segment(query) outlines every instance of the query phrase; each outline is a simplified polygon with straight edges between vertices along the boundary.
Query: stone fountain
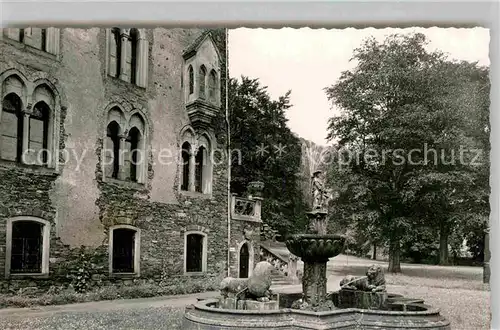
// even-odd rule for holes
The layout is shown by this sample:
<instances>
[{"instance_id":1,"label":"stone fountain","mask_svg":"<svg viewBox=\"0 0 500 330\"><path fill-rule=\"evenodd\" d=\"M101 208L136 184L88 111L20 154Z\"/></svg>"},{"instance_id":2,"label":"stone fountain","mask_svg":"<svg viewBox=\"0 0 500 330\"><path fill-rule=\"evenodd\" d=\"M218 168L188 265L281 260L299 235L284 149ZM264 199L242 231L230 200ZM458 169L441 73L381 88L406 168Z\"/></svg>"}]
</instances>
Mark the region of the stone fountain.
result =
<instances>
[{"instance_id":1,"label":"stone fountain","mask_svg":"<svg viewBox=\"0 0 500 330\"><path fill-rule=\"evenodd\" d=\"M325 189L320 176L322 171L317 171L313 173L312 180L313 210L307 213L309 221L308 233L302 234L294 235L286 241L287 248L295 255L301 258L304 264L304 269L302 282L303 296L302 300L293 305L303 310L329 310L333 307L331 299L327 301L327 282L326 272L329 259L341 253L345 242L345 237L341 235L327 234L327 206L331 193Z\"/></svg>"},{"instance_id":2,"label":"stone fountain","mask_svg":"<svg viewBox=\"0 0 500 330\"><path fill-rule=\"evenodd\" d=\"M257 264L251 277L247 279L225 278L221 284L221 294L219 298L203 300L186 308L183 321L182 329L189 330L270 329L386 329L451 329L449 321L440 315L439 310L427 305L420 299L406 298L400 295L387 293L385 279L381 267L376 265L371 266L364 277L347 276L341 281L339 290L328 293L326 272L329 259L341 253L345 242L344 235L327 234L327 203L332 194L324 188L320 177L321 172L317 171L313 175L313 210L308 213L309 221L308 233L293 235L286 242L287 248L304 262L304 271L302 281L302 292L276 294L270 290L272 265L264 261Z\"/></svg>"}]
</instances>

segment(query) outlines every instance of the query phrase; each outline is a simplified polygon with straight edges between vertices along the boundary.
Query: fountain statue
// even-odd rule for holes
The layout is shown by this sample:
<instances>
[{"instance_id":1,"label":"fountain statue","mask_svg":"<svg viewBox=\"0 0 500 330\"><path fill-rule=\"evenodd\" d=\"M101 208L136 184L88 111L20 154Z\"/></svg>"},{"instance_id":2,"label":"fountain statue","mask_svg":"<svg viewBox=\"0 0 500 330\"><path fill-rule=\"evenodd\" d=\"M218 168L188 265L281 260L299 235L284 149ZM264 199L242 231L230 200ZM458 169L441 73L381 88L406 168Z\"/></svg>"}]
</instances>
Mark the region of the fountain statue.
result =
<instances>
[{"instance_id":1,"label":"fountain statue","mask_svg":"<svg viewBox=\"0 0 500 330\"><path fill-rule=\"evenodd\" d=\"M313 206L313 210L325 210L328 204L328 200L329 200L331 195L329 191L325 188L322 175L322 171L315 171L312 176L312 188Z\"/></svg>"},{"instance_id":2,"label":"fountain statue","mask_svg":"<svg viewBox=\"0 0 500 330\"><path fill-rule=\"evenodd\" d=\"M386 328L409 329L446 330L451 329L449 322L440 314L439 310L427 305L420 299L406 298L400 295L387 293L384 273L380 265L373 265L368 268L366 275L361 277L347 276L341 280L339 290L327 293L327 264L330 259L341 253L345 242L345 235L327 233L328 203L332 195L330 191L325 188L321 171L315 171L312 177L312 210L308 212L309 224L306 233L293 235L286 240L286 245L291 254L302 259L304 266L302 278L302 292L290 293L272 293L271 288L271 271L274 266L265 261L258 263L249 279L225 278L221 284L221 293L219 299L207 299L187 307L184 316L182 329L191 330L268 329L382 329Z\"/></svg>"},{"instance_id":3,"label":"fountain statue","mask_svg":"<svg viewBox=\"0 0 500 330\"><path fill-rule=\"evenodd\" d=\"M314 171L312 178L312 187L313 207L312 211L308 212L309 222L309 233L294 235L286 241L287 248L295 255L301 258L304 263L304 270L302 284L304 298L294 304L301 309L318 310L330 309L334 307L326 298L326 265L330 258L340 254L345 242L345 237L341 235L327 234L327 203L331 194L325 189L321 171Z\"/></svg>"}]
</instances>

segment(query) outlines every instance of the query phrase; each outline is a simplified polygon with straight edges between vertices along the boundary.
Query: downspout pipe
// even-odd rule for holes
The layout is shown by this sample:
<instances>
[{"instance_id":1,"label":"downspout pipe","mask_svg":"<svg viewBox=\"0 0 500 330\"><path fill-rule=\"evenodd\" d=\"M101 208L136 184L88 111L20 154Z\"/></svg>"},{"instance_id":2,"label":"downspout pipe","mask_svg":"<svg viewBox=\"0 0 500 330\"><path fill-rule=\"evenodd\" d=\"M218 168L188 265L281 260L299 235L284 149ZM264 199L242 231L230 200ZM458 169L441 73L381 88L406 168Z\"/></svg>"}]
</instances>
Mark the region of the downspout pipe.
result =
<instances>
[{"instance_id":1,"label":"downspout pipe","mask_svg":"<svg viewBox=\"0 0 500 330\"><path fill-rule=\"evenodd\" d=\"M228 103L229 93L229 72L228 64L229 60L228 41L228 28L225 28L225 47L226 45L225 54L225 78L226 76L225 85L225 115L227 130L227 157L227 223L227 238L228 242L227 251L227 276L231 276L231 211L231 193L230 189L231 177L231 150L229 110L228 108L229 102Z\"/></svg>"}]
</instances>

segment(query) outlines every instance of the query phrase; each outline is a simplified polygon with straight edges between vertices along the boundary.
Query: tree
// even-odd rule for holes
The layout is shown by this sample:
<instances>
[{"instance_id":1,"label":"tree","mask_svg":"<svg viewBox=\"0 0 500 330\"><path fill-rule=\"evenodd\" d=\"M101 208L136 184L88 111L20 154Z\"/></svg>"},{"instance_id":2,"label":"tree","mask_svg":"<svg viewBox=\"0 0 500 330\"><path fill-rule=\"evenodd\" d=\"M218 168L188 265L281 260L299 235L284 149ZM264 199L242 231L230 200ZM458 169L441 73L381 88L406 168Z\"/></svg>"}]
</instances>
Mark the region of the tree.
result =
<instances>
[{"instance_id":1,"label":"tree","mask_svg":"<svg viewBox=\"0 0 500 330\"><path fill-rule=\"evenodd\" d=\"M488 198L489 194L488 178L489 172L488 156L489 152L489 90L488 69L480 67L476 63L443 61L434 67L434 75L441 79L441 83L435 86L441 101L441 107L434 110L446 121L444 125L430 126L434 131L434 148L446 152L446 160L435 161L426 165L426 171L416 181L419 191L418 207L416 211L428 221L428 225L437 229L439 236L439 264L448 265L448 238L456 228L468 228L475 232L483 226L477 219L484 219L489 212ZM449 154L456 150L456 155Z\"/></svg>"},{"instance_id":2,"label":"tree","mask_svg":"<svg viewBox=\"0 0 500 330\"><path fill-rule=\"evenodd\" d=\"M376 212L377 216L361 219L364 228L376 228L380 238L389 243L389 272L400 272L401 241L419 227L437 223L442 237L442 249L447 251L447 238L458 213L464 210L471 199L469 188L476 183L478 187L484 185L473 173L478 171L467 164L449 162L454 156L453 151L460 145L473 146L479 140L472 138L465 126L478 127L479 123L467 123L463 118L464 111L468 111L464 101L457 101L457 93L470 85L460 83L466 70L469 76L484 76L477 73L473 65L463 64L459 71L441 52L428 52L425 47L427 40L423 34L391 35L381 43L370 37L355 51L352 59L358 62L353 70L343 72L338 82L326 89L327 98L341 110L340 115L330 118L328 139L338 139L339 146L344 152L339 159L346 165L337 175L348 176L345 180L347 200L356 200L356 212ZM429 149L436 150L438 157L429 158ZM474 110L484 115L484 108Z\"/></svg>"},{"instance_id":3,"label":"tree","mask_svg":"<svg viewBox=\"0 0 500 330\"><path fill-rule=\"evenodd\" d=\"M265 183L262 217L269 225L283 236L302 229L306 222L305 208L297 178L301 159L301 144L299 138L295 136L287 126L286 110L290 108L290 91L276 100L272 100L265 87L261 86L258 79L251 79L247 77L241 77L241 81L232 78L229 83L229 100L231 135L231 148L233 155L231 178L231 192L241 194L245 193L247 184L252 181L261 181ZM237 162L235 151L239 151L241 155L240 163Z\"/></svg>"}]
</instances>

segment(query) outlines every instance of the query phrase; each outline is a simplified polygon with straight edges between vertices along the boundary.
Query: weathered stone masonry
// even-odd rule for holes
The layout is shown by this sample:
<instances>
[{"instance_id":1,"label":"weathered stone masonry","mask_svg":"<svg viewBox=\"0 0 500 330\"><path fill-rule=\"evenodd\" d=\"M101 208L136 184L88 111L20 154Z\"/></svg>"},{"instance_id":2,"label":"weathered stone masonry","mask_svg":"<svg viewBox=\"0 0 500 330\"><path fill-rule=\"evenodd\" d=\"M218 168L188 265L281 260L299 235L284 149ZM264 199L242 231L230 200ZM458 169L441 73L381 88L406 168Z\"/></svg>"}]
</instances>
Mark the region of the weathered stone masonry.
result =
<instances>
[{"instance_id":1,"label":"weathered stone masonry","mask_svg":"<svg viewBox=\"0 0 500 330\"><path fill-rule=\"evenodd\" d=\"M177 157L169 164L158 164L158 150L166 148L179 153L182 143L180 133L186 126L192 126L192 118L187 114L184 93L186 87L184 51L190 47L199 50L197 56L204 58L211 41L203 37L209 32L199 29L158 29L140 31L140 48L147 44L147 56L139 66L146 66L146 86L139 86L109 74L109 31L100 28L84 29L50 29L46 51L36 45L39 30L33 29L24 43L10 38L18 31L4 33L0 55L0 74L11 72L34 84L44 78L57 99L56 126L52 137L57 143L60 154L61 164L52 168L29 166L0 159L0 271L6 269L7 249L7 220L22 216L39 218L50 223L49 273L26 276L14 274L3 277L0 287L2 291L15 290L21 286L47 287L67 281L66 276L82 251L91 255L96 267L91 278L103 281L117 281L130 280L174 283L178 277L199 279L200 283L225 274L227 267L227 170L225 161L214 163L212 172L210 193L180 192L180 165ZM108 110L116 104L126 115L140 114L145 124L147 163L143 183L114 180L106 177L101 152L105 143ZM140 271L133 274L109 275L109 231L112 226L132 226L140 232ZM192 129L197 133L203 131L211 137L214 149L225 150L224 110L226 58L225 60L225 30L211 30L211 37L220 57L219 85L220 109L209 125ZM189 275L185 274L185 235L188 231L206 234L206 267L203 272ZM128 35L121 33L120 38L125 41ZM204 42L198 49L195 42Z\"/></svg>"}]
</instances>

